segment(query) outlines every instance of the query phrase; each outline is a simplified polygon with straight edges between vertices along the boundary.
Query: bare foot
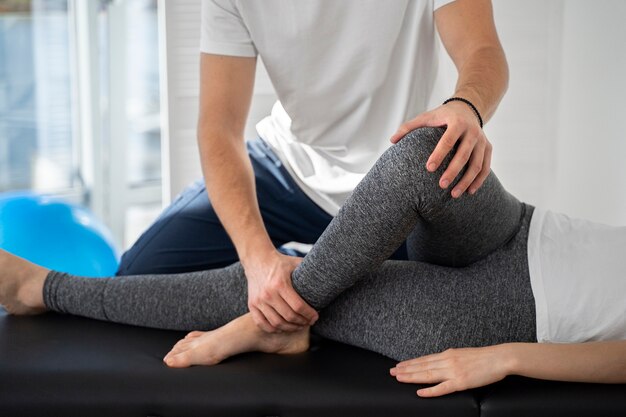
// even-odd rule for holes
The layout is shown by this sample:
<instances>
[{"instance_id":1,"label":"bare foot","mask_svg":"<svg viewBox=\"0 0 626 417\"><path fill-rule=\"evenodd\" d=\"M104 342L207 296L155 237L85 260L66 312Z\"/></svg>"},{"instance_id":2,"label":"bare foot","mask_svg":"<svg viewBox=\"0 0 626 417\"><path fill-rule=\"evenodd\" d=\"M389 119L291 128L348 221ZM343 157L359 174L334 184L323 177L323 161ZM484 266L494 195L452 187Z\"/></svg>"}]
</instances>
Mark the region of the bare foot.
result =
<instances>
[{"instance_id":1,"label":"bare foot","mask_svg":"<svg viewBox=\"0 0 626 417\"><path fill-rule=\"evenodd\" d=\"M267 333L258 328L252 319L252 314L248 313L213 331L203 332L198 331L189 333L185 338L179 341L165 357L164 361L169 367L178 368L188 367L194 365L215 365L229 357L243 352L258 351L269 353L288 354L301 353L309 349L309 327L297 332Z\"/></svg>"},{"instance_id":2,"label":"bare foot","mask_svg":"<svg viewBox=\"0 0 626 417\"><path fill-rule=\"evenodd\" d=\"M47 275L49 270L0 249L0 303L10 314L19 315L30 315L42 313L46 311L43 299L43 284Z\"/></svg>"}]
</instances>

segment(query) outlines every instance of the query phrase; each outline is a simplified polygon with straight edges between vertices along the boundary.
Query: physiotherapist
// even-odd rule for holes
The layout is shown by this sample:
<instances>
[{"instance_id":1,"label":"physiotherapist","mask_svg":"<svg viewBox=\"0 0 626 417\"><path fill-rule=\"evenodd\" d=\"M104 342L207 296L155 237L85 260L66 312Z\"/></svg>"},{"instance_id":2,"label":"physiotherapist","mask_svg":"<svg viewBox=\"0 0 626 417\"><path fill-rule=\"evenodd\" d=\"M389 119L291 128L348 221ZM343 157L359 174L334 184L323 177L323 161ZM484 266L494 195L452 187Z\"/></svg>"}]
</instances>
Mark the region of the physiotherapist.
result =
<instances>
[{"instance_id":1,"label":"physiotherapist","mask_svg":"<svg viewBox=\"0 0 626 417\"><path fill-rule=\"evenodd\" d=\"M292 289L291 273L301 261L300 253L281 246L289 242L314 243L353 190L383 152L413 129L425 126L448 126L445 133L423 168L434 173L445 156L456 146L456 155L438 182L445 189L466 165L462 178L450 192L454 198L477 192L490 171L492 148L481 127L492 117L508 85L508 65L496 32L490 0L263 0L202 0L200 103L198 139L204 179L185 189L123 256L118 274L173 273L217 268L242 260L248 282L248 306L257 325L267 332L292 331L316 321L319 315ZM262 59L278 97L270 114L257 124L258 138L245 142L244 131L252 96L258 57ZM426 109L437 71L436 29L459 74L452 98L433 110ZM391 258L407 259L404 244Z\"/></svg>"}]
</instances>

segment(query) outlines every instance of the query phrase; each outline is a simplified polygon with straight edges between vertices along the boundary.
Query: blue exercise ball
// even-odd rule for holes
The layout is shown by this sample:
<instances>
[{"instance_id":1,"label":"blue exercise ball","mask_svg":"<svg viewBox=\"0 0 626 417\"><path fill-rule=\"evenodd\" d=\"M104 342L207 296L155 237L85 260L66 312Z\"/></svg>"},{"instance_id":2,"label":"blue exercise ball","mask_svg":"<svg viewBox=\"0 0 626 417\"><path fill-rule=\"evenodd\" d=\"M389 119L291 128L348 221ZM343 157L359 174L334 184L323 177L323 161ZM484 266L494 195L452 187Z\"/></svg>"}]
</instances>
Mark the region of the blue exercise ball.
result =
<instances>
[{"instance_id":1,"label":"blue exercise ball","mask_svg":"<svg viewBox=\"0 0 626 417\"><path fill-rule=\"evenodd\" d=\"M0 248L47 268L82 276L96 277L113 276L117 270L119 258L112 236L106 227L87 209L64 201L58 198L25 192L21 193L0 193Z\"/></svg>"}]
</instances>

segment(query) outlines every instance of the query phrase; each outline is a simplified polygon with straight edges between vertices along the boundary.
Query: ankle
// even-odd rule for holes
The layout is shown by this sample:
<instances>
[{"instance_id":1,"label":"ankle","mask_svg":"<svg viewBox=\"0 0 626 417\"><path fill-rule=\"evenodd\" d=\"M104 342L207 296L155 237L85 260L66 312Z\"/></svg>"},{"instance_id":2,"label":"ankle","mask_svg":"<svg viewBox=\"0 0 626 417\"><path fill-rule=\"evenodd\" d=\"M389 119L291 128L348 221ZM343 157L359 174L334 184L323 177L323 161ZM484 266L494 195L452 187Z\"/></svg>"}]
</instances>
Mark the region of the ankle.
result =
<instances>
[{"instance_id":1,"label":"ankle","mask_svg":"<svg viewBox=\"0 0 626 417\"><path fill-rule=\"evenodd\" d=\"M33 265L33 268L28 273L28 279L23 280L23 285L20 286L17 293L17 298L27 307L32 309L41 310L45 310L45 305L43 297L43 287L47 276L50 271L49 270L39 266Z\"/></svg>"},{"instance_id":2,"label":"ankle","mask_svg":"<svg viewBox=\"0 0 626 417\"><path fill-rule=\"evenodd\" d=\"M263 332L263 336L260 340L261 344L260 346L262 351L270 353L286 354L299 353L308 350L309 346L310 327L306 327L301 330L292 332L272 333L267 333Z\"/></svg>"}]
</instances>

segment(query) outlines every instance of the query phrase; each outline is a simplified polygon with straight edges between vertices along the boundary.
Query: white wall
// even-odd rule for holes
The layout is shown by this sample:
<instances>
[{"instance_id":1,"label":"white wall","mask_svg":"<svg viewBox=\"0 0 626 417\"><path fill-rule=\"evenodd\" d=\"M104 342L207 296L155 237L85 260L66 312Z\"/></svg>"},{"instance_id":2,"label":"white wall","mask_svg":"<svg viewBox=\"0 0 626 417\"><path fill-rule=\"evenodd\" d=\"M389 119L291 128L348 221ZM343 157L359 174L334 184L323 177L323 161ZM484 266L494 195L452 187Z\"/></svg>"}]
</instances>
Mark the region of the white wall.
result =
<instances>
[{"instance_id":1,"label":"white wall","mask_svg":"<svg viewBox=\"0 0 626 417\"><path fill-rule=\"evenodd\" d=\"M591 2L580 0L529 0L522 2L515 0L494 0L496 25L510 66L510 82L509 89L492 121L484 129L494 146L493 169L508 189L524 201L571 215L611 224L626 225L626 134L620 123L626 114L626 27L621 22L626 13L626 2L615 0ZM438 93L432 103L438 103L453 89L456 73L449 57L442 52Z\"/></svg>"},{"instance_id":2,"label":"white wall","mask_svg":"<svg viewBox=\"0 0 626 417\"><path fill-rule=\"evenodd\" d=\"M509 88L497 112L485 129L487 136L494 146L493 169L506 187L519 198L535 205L546 206L549 201L552 173L552 158L556 151L552 138L556 136L557 127L552 123L558 103L558 79L560 75L560 60L555 58L560 48L561 1L528 0L523 2L508 0L495 0L494 9L497 28L509 63L510 75Z\"/></svg>"},{"instance_id":3,"label":"white wall","mask_svg":"<svg viewBox=\"0 0 626 417\"><path fill-rule=\"evenodd\" d=\"M524 201L580 217L612 224L626 224L626 166L622 161L626 155L626 137L621 128L621 118L626 116L626 46L626 28L620 20L626 15L626 2L619 0L603 0L595 2L580 0L493 0L496 23L509 63L511 75L509 90L495 116L485 130L494 147L493 169L507 188ZM185 133L177 137L171 136L169 149L176 152L177 157L171 159L172 189L174 193L188 181L200 175L198 163L188 164L181 162L198 156L189 138L194 137L195 122L191 116L198 113L187 110L192 91L185 89L184 115L175 109L170 111L170 121ZM271 85L261 66L258 71L253 104L246 132L248 138L255 135L254 124L270 110L274 97ZM456 75L453 65L442 50L439 76L432 102L435 106L452 93ZM185 18L191 17L189 9L199 2L181 0L185 5ZM168 33L168 39L176 40L180 35ZM181 58L174 54L167 61ZM185 58L188 66L193 62L191 58ZM175 65L169 63L170 76ZM182 148L177 145L178 140L184 142ZM187 30L185 36L194 35Z\"/></svg>"},{"instance_id":4,"label":"white wall","mask_svg":"<svg viewBox=\"0 0 626 417\"><path fill-rule=\"evenodd\" d=\"M163 204L167 205L185 186L202 175L196 139L196 127L198 114L199 80L199 53L200 13L201 3L197 0L181 0L171 1L159 0L158 6L159 10L160 88L162 135L162 164Z\"/></svg>"},{"instance_id":5,"label":"white wall","mask_svg":"<svg viewBox=\"0 0 626 417\"><path fill-rule=\"evenodd\" d=\"M626 12L626 2L619 0L605 0L594 2L579 0L564 1L562 50L560 55L562 64L558 112L554 114L558 126L557 151L554 156L556 170L553 206L559 210L571 212L576 215L609 223L626 225L626 131L624 127L626 119L626 26L622 23Z\"/></svg>"}]
</instances>

